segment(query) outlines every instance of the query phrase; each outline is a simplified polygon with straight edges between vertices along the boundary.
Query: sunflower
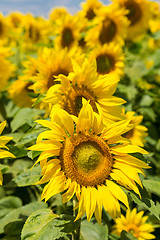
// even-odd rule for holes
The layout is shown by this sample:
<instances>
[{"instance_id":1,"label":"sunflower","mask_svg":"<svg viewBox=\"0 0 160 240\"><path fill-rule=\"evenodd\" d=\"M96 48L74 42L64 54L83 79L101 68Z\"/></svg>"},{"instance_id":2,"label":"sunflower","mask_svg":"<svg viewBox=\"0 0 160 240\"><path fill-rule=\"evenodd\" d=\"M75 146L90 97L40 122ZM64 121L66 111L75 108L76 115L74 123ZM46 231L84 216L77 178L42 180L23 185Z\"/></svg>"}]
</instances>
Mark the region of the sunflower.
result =
<instances>
[{"instance_id":1,"label":"sunflower","mask_svg":"<svg viewBox=\"0 0 160 240\"><path fill-rule=\"evenodd\" d=\"M8 36L9 34L10 45L13 47L17 47L17 43L20 39L20 37L18 36L22 35L23 31L23 27L21 27L25 24L23 24L25 17L22 13L18 12L11 12L6 18L7 22L8 20L10 30Z\"/></svg>"},{"instance_id":2,"label":"sunflower","mask_svg":"<svg viewBox=\"0 0 160 240\"><path fill-rule=\"evenodd\" d=\"M129 139L133 145L135 145L143 147L144 145L145 140L144 139L148 134L146 132L148 129L144 126L140 125L140 124L142 121L143 117L142 115L138 116L134 116L135 114L135 112L134 111L130 111L126 113L125 116L126 119L130 120L130 122L129 126L132 125L131 129L128 131L123 135L124 137Z\"/></svg>"},{"instance_id":3,"label":"sunflower","mask_svg":"<svg viewBox=\"0 0 160 240\"><path fill-rule=\"evenodd\" d=\"M0 12L0 40L6 39L7 40L9 29L9 25L7 20Z\"/></svg>"},{"instance_id":4,"label":"sunflower","mask_svg":"<svg viewBox=\"0 0 160 240\"><path fill-rule=\"evenodd\" d=\"M49 41L50 26L49 22L41 17L36 17L38 18L33 17L31 14L27 14L23 22L24 34L23 33L21 44L22 50L28 51L29 50L37 50L38 46L37 44L44 42L43 43L43 44L47 44Z\"/></svg>"},{"instance_id":5,"label":"sunflower","mask_svg":"<svg viewBox=\"0 0 160 240\"><path fill-rule=\"evenodd\" d=\"M40 93L42 94L46 92L49 88L57 83L55 76L57 76L60 74L67 76L73 69L72 64L72 60L71 62L72 57L76 59L81 59L80 52L77 52L75 48L70 51L57 47L53 48L55 49L48 48L44 48L40 54L37 60L37 74L33 79L34 83L32 87L35 93Z\"/></svg>"},{"instance_id":6,"label":"sunflower","mask_svg":"<svg viewBox=\"0 0 160 240\"><path fill-rule=\"evenodd\" d=\"M120 4L121 7L125 7L126 8L128 12L126 16L130 22L130 25L128 29L128 33L127 38L134 41L135 37L139 37L139 35L145 33L145 32L148 28L148 23L151 16L151 3L147 0L112 0L115 2L119 4Z\"/></svg>"},{"instance_id":7,"label":"sunflower","mask_svg":"<svg viewBox=\"0 0 160 240\"><path fill-rule=\"evenodd\" d=\"M79 22L77 17L69 14L64 14L60 18L56 20L55 32L56 36L55 41L55 45L59 46L61 48L67 48L69 49L73 47L78 47L78 41L80 37L81 24L83 27L83 23Z\"/></svg>"},{"instance_id":8,"label":"sunflower","mask_svg":"<svg viewBox=\"0 0 160 240\"><path fill-rule=\"evenodd\" d=\"M8 147L6 145L11 139L12 141L12 137L0 136L0 158L5 158L10 157L15 158L15 156L11 153L9 151L3 150L6 149L8 150ZM0 123L0 134L1 136L2 132L4 129L6 125L6 121L2 121L4 122ZM2 185L3 178L2 176L1 169L0 171L0 185Z\"/></svg>"},{"instance_id":9,"label":"sunflower","mask_svg":"<svg viewBox=\"0 0 160 240\"><path fill-rule=\"evenodd\" d=\"M58 104L60 108L62 108L71 114L77 116L82 106L82 98L85 98L86 100L90 100L90 103L95 111L97 112L97 104L101 106L102 110L103 117L105 118L108 123L109 120L116 121L121 120L121 107L117 106L126 102L123 99L113 96L117 86L119 80L118 76L114 74L110 74L100 75L97 72L97 68L96 61L89 62L86 58L81 66L75 61L73 61L73 72L67 77L61 75L56 79L62 84L53 85L48 91L46 96L43 100L44 102L49 103L53 105Z\"/></svg>"},{"instance_id":10,"label":"sunflower","mask_svg":"<svg viewBox=\"0 0 160 240\"><path fill-rule=\"evenodd\" d=\"M117 75L121 75L123 74L124 62L124 54L123 54L121 46L117 44L111 43L107 44L102 45L104 46L97 46L92 52L91 50L90 58L92 62L95 57L97 64L97 72L100 74L107 74L116 73Z\"/></svg>"},{"instance_id":11,"label":"sunflower","mask_svg":"<svg viewBox=\"0 0 160 240\"><path fill-rule=\"evenodd\" d=\"M97 14L96 15L97 10L101 8L103 6L101 2L97 0L87 0L86 2L82 2L81 5L82 9L79 14L83 17L87 18L89 20L95 19L94 18Z\"/></svg>"},{"instance_id":12,"label":"sunflower","mask_svg":"<svg viewBox=\"0 0 160 240\"><path fill-rule=\"evenodd\" d=\"M51 9L49 16L50 22L51 20L54 24L57 20L57 19L63 17L65 15L69 14L66 8L62 7L57 7L59 8L55 8Z\"/></svg>"},{"instance_id":13,"label":"sunflower","mask_svg":"<svg viewBox=\"0 0 160 240\"><path fill-rule=\"evenodd\" d=\"M41 198L47 200L52 196L59 193L64 192L62 196L64 203L69 201L75 194L78 200L78 213L75 220L79 219L86 213L88 222L94 214L99 224L101 221L102 206L114 218L120 216L120 205L118 199L128 207L128 202L127 197L119 185L119 184L133 190L140 195L136 182L142 186L138 173L143 173L142 168L149 168L147 164L128 154L138 152L144 154L148 153L138 146L130 145L128 141L120 136L129 121L127 120L105 126L102 121L101 114L94 112L88 101L84 101L84 104L79 113L78 117L72 116L62 109L56 109L50 121L46 120L37 120L38 123L49 128L38 136L37 143L29 148L29 150L38 151L42 151L36 163L40 162L42 169L42 177L37 184L47 183L43 190Z\"/></svg>"},{"instance_id":14,"label":"sunflower","mask_svg":"<svg viewBox=\"0 0 160 240\"><path fill-rule=\"evenodd\" d=\"M123 215L115 220L116 224L115 224L113 233L114 233L120 236L121 232L124 230L127 232L129 232L135 237L139 240L155 239L155 236L150 232L154 231L154 227L150 224L146 222L148 218L148 216L143 216L144 212L145 211L141 211L137 213L137 209L135 207L131 212L128 208L125 218Z\"/></svg>"},{"instance_id":15,"label":"sunflower","mask_svg":"<svg viewBox=\"0 0 160 240\"><path fill-rule=\"evenodd\" d=\"M14 102L20 107L30 107L33 103L32 99L30 95L33 95L33 90L30 89L30 85L31 87L33 83L32 78L34 76L37 74L37 61L35 58L29 57L27 58L29 59L21 63L24 65L23 75L18 77L18 79L9 86L7 90L8 90L8 92L9 98L13 99Z\"/></svg>"},{"instance_id":16,"label":"sunflower","mask_svg":"<svg viewBox=\"0 0 160 240\"><path fill-rule=\"evenodd\" d=\"M126 15L126 10L123 8L119 9L117 5L110 5L100 9L97 13L97 16L92 20L93 25L86 33L86 41L89 47L95 48L95 44L105 45L106 43L115 42L119 44L122 45L124 44L124 39L125 39L127 35L127 31L129 24L129 22L125 15Z\"/></svg>"},{"instance_id":17,"label":"sunflower","mask_svg":"<svg viewBox=\"0 0 160 240\"><path fill-rule=\"evenodd\" d=\"M6 58L9 58L12 54L11 50L10 48L0 47L0 91L1 91L5 90L8 83L9 78L13 75L13 73L15 70L15 65L10 62L11 61Z\"/></svg>"}]
</instances>

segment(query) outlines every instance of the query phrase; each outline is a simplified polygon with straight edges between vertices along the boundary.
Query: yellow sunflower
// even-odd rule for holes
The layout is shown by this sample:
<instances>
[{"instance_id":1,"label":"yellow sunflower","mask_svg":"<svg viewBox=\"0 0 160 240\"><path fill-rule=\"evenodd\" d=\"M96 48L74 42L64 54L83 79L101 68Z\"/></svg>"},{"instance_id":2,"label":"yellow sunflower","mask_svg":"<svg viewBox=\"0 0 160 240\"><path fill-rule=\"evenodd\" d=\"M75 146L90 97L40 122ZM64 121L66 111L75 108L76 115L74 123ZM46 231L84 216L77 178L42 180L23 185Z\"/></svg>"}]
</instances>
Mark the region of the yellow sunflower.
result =
<instances>
[{"instance_id":1,"label":"yellow sunflower","mask_svg":"<svg viewBox=\"0 0 160 240\"><path fill-rule=\"evenodd\" d=\"M31 96L29 96L33 94L33 90L29 88L33 85L32 77L36 75L37 73L37 61L35 58L29 57L27 58L29 59L21 63L24 65L23 75L18 77L18 79L9 86L7 90L8 90L8 92L9 98L13 99L17 106L22 107L30 107L33 103Z\"/></svg>"},{"instance_id":2,"label":"yellow sunflower","mask_svg":"<svg viewBox=\"0 0 160 240\"><path fill-rule=\"evenodd\" d=\"M21 40L21 44L22 50L26 50L24 51L31 50L37 50L39 42L40 43L47 44L49 41L50 26L49 22L41 17L36 17L38 18L33 17L31 14L27 14L23 22L24 33Z\"/></svg>"},{"instance_id":3,"label":"yellow sunflower","mask_svg":"<svg viewBox=\"0 0 160 240\"><path fill-rule=\"evenodd\" d=\"M49 16L49 19L54 23L58 20L56 19L63 17L65 15L69 14L66 8L62 7L58 7L51 9Z\"/></svg>"},{"instance_id":4,"label":"yellow sunflower","mask_svg":"<svg viewBox=\"0 0 160 240\"><path fill-rule=\"evenodd\" d=\"M67 48L69 49L76 46L77 48L78 44L78 41L80 37L81 24L82 25L84 24L80 22L79 22L77 17L73 16L69 14L64 14L60 18L56 20L55 33L57 35L54 42L56 43L54 44L58 46L61 48Z\"/></svg>"},{"instance_id":5,"label":"yellow sunflower","mask_svg":"<svg viewBox=\"0 0 160 240\"><path fill-rule=\"evenodd\" d=\"M11 49L10 48L0 47L0 91L1 91L5 90L8 83L9 78L12 76L15 70L15 65L11 63L11 61L7 59L12 55Z\"/></svg>"},{"instance_id":6,"label":"yellow sunflower","mask_svg":"<svg viewBox=\"0 0 160 240\"><path fill-rule=\"evenodd\" d=\"M97 16L92 20L93 25L86 33L86 41L89 47L91 47L95 48L95 44L105 45L106 43L115 42L119 44L122 45L124 44L124 39L125 39L127 35L127 31L129 24L129 22L125 15L126 15L126 10L123 8L118 8L118 6L113 4L102 8L97 12Z\"/></svg>"},{"instance_id":7,"label":"yellow sunflower","mask_svg":"<svg viewBox=\"0 0 160 240\"><path fill-rule=\"evenodd\" d=\"M6 41L8 36L9 30L9 25L7 20L0 12L0 40L6 39Z\"/></svg>"},{"instance_id":8,"label":"yellow sunflower","mask_svg":"<svg viewBox=\"0 0 160 240\"><path fill-rule=\"evenodd\" d=\"M52 86L57 83L56 80L55 76L57 76L60 74L67 76L73 69L72 64L72 60L71 62L72 57L76 59L81 59L80 52L75 51L78 49L71 49L71 51L66 50L68 49L63 49L56 46L55 47L54 49L48 48L44 48L40 54L37 60L37 76L33 77L34 85L33 83L32 89L33 89L35 93L40 93L42 94L46 92Z\"/></svg>"},{"instance_id":9,"label":"yellow sunflower","mask_svg":"<svg viewBox=\"0 0 160 240\"><path fill-rule=\"evenodd\" d=\"M104 46L98 46L94 49L91 52L89 58L92 62L94 58L95 60L96 58L97 66L97 71L98 73L103 75L106 74L116 73L118 75L123 75L124 63L124 54L123 54L121 46L117 44L111 43L107 44L102 45Z\"/></svg>"},{"instance_id":10,"label":"yellow sunflower","mask_svg":"<svg viewBox=\"0 0 160 240\"><path fill-rule=\"evenodd\" d=\"M134 116L135 114L135 112L134 111L130 111L126 113L125 116L126 119L130 120L130 122L129 126L132 125L131 129L128 131L123 135L124 137L129 139L133 145L135 145L143 147L144 145L145 139L144 139L148 134L146 132L148 129L144 126L140 125L140 124L142 121L143 117L142 115L138 116Z\"/></svg>"},{"instance_id":11,"label":"yellow sunflower","mask_svg":"<svg viewBox=\"0 0 160 240\"><path fill-rule=\"evenodd\" d=\"M83 106L79 113L78 117L72 116L62 109L57 109L52 116L51 121L45 120L37 120L38 123L49 128L38 136L37 143L29 148L29 150L38 151L42 151L36 163L40 162L42 169L42 177L37 184L47 183L43 190L41 198L47 200L52 196L59 193L64 192L62 196L64 203L70 200L76 194L78 201L78 214L75 220L79 219L86 213L89 222L93 214L94 214L98 222L101 222L102 207L114 218L120 216L120 207L119 200L128 207L128 202L127 197L119 185L126 187L140 194L136 183L142 186L138 173L143 173L142 168L149 168L147 164L128 154L130 153L139 152L145 155L147 152L138 146L130 145L128 141L120 136L125 127L127 126L129 121L125 120L120 122L111 124L107 127L103 124L102 119L100 114L94 112L89 102L85 101Z\"/></svg>"},{"instance_id":12,"label":"yellow sunflower","mask_svg":"<svg viewBox=\"0 0 160 240\"><path fill-rule=\"evenodd\" d=\"M15 156L11 153L9 151L3 150L6 149L8 150L8 147L6 145L11 139L12 141L12 137L3 136L0 136L0 154L0 158L5 158L10 157L15 158ZM6 121L2 121L4 122L0 123L0 135L2 134L2 132L4 129L6 125ZM2 185L3 178L2 176L1 169L0 171L0 185Z\"/></svg>"},{"instance_id":13,"label":"yellow sunflower","mask_svg":"<svg viewBox=\"0 0 160 240\"><path fill-rule=\"evenodd\" d=\"M96 15L97 10L101 8L102 7L103 7L102 3L100 1L96 0L88 0L86 1L81 3L82 10L79 13L81 16L87 18L88 20L92 20L97 14Z\"/></svg>"},{"instance_id":14,"label":"yellow sunflower","mask_svg":"<svg viewBox=\"0 0 160 240\"><path fill-rule=\"evenodd\" d=\"M125 218L123 215L115 220L116 224L115 224L113 233L114 233L120 236L121 232L124 230L127 232L129 232L135 237L139 240L147 240L155 239L155 236L152 234L150 233L154 231L154 227L150 224L146 222L148 218L148 216L143 216L144 212L145 211L141 211L137 213L137 209L135 207L131 212L128 208Z\"/></svg>"},{"instance_id":15,"label":"yellow sunflower","mask_svg":"<svg viewBox=\"0 0 160 240\"><path fill-rule=\"evenodd\" d=\"M25 24L23 24L25 17L22 13L18 12L11 12L6 18L7 22L8 20L10 30L8 36L9 34L9 38L10 44L12 47L17 47L17 42L19 42L20 38L20 34L22 37L23 27L21 27Z\"/></svg>"},{"instance_id":16,"label":"yellow sunflower","mask_svg":"<svg viewBox=\"0 0 160 240\"><path fill-rule=\"evenodd\" d=\"M135 38L141 36L139 35L145 33L148 28L148 23L151 16L151 6L152 2L150 2L147 0L112 0L115 2L119 4L120 4L121 7L125 7L126 8L128 12L126 16L130 22L130 27L129 25L128 31L127 38L133 41Z\"/></svg>"},{"instance_id":17,"label":"yellow sunflower","mask_svg":"<svg viewBox=\"0 0 160 240\"><path fill-rule=\"evenodd\" d=\"M121 107L118 106L126 102L123 99L113 96L117 86L119 80L118 76L114 74L110 74L100 75L97 72L97 68L96 61L88 62L86 58L81 66L75 61L73 61L73 72L67 77L60 75L57 79L62 84L53 85L48 91L46 96L43 101L49 103L53 105L58 104L60 108L62 108L71 114L77 116L82 106L82 98L85 98L86 100L90 100L90 103L95 111L97 112L97 104L101 106L103 116L108 123L109 120L116 121L121 120Z\"/></svg>"}]
</instances>

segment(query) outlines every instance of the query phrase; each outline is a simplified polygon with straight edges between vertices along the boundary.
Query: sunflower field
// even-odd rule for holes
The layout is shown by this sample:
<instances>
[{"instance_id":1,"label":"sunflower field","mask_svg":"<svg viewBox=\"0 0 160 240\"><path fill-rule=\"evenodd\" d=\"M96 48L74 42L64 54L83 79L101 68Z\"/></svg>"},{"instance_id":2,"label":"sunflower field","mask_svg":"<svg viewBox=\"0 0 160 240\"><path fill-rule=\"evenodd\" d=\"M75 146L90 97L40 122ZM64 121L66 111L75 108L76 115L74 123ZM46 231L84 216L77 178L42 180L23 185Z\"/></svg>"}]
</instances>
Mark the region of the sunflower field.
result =
<instances>
[{"instance_id":1,"label":"sunflower field","mask_svg":"<svg viewBox=\"0 0 160 240\"><path fill-rule=\"evenodd\" d=\"M0 15L0 191L0 239L5 240L134 240L160 239L160 2L145 0L113 0L107 5L97 0L87 0L81 4L81 10L72 15L63 7L52 8L48 18L13 12L6 16Z\"/></svg>"}]
</instances>

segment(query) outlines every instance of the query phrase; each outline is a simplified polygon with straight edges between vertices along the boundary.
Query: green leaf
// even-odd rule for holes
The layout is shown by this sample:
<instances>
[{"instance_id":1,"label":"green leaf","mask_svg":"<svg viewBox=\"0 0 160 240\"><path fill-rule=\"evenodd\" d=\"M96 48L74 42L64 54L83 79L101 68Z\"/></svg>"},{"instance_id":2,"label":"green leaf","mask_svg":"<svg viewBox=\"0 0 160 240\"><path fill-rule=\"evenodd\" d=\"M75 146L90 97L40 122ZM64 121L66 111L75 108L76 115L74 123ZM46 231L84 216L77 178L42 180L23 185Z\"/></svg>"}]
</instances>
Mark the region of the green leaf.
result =
<instances>
[{"instance_id":1,"label":"green leaf","mask_svg":"<svg viewBox=\"0 0 160 240\"><path fill-rule=\"evenodd\" d=\"M137 238L133 236L130 232L126 232L124 229L121 233L121 239L124 240L137 240Z\"/></svg>"},{"instance_id":2,"label":"green leaf","mask_svg":"<svg viewBox=\"0 0 160 240\"><path fill-rule=\"evenodd\" d=\"M18 221L11 222L7 224L4 228L5 238L3 239L8 240L20 240L21 232L22 228L24 224L24 221L20 220L16 220Z\"/></svg>"},{"instance_id":3,"label":"green leaf","mask_svg":"<svg viewBox=\"0 0 160 240\"><path fill-rule=\"evenodd\" d=\"M20 198L13 196L8 196L6 197L5 197L1 199L0 200L0 219L7 214L13 210L22 206L22 202Z\"/></svg>"},{"instance_id":4,"label":"green leaf","mask_svg":"<svg viewBox=\"0 0 160 240\"><path fill-rule=\"evenodd\" d=\"M156 194L158 196L160 196L160 179L159 181L157 180L158 181L149 179L146 180L147 179L143 180L143 184L146 189L150 192Z\"/></svg>"},{"instance_id":5,"label":"green leaf","mask_svg":"<svg viewBox=\"0 0 160 240\"><path fill-rule=\"evenodd\" d=\"M33 163L31 160L23 159L18 159L16 160L15 160L13 164L9 169L7 172L8 173L12 173L12 174L14 177L18 175L16 174L22 173L20 172L25 172L27 169L32 167Z\"/></svg>"},{"instance_id":6,"label":"green leaf","mask_svg":"<svg viewBox=\"0 0 160 240\"><path fill-rule=\"evenodd\" d=\"M37 141L36 140L39 134L45 130L47 129L40 127L38 129L37 125L32 128L34 129L32 129L28 132L24 134L22 138L17 142L17 145L23 145L29 143L33 141Z\"/></svg>"},{"instance_id":7,"label":"green leaf","mask_svg":"<svg viewBox=\"0 0 160 240\"><path fill-rule=\"evenodd\" d=\"M81 227L81 234L84 240L107 240L108 238L108 229L107 225L100 225L96 222L95 224L93 221L87 222L89 221L85 220L83 222L82 220Z\"/></svg>"},{"instance_id":8,"label":"green leaf","mask_svg":"<svg viewBox=\"0 0 160 240\"><path fill-rule=\"evenodd\" d=\"M121 238L117 236L118 235L110 234L109 236L109 240L119 240Z\"/></svg>"},{"instance_id":9,"label":"green leaf","mask_svg":"<svg viewBox=\"0 0 160 240\"><path fill-rule=\"evenodd\" d=\"M33 107L42 101L46 95L47 94L42 94L38 96L36 100L32 105L32 107Z\"/></svg>"},{"instance_id":10,"label":"green leaf","mask_svg":"<svg viewBox=\"0 0 160 240\"><path fill-rule=\"evenodd\" d=\"M138 195L130 191L130 193L129 191L130 195L134 202L140 206L144 207L145 208L150 212L156 217L160 220L160 216L159 215L156 207L154 202L153 202L145 188L141 189L139 186L139 190L142 198L141 200Z\"/></svg>"},{"instance_id":11,"label":"green leaf","mask_svg":"<svg viewBox=\"0 0 160 240\"><path fill-rule=\"evenodd\" d=\"M144 106L148 107L151 106L154 101L153 98L148 95L143 95L143 96L140 102L140 106Z\"/></svg>"},{"instance_id":12,"label":"green leaf","mask_svg":"<svg viewBox=\"0 0 160 240\"><path fill-rule=\"evenodd\" d=\"M149 118L149 120L153 121L154 123L156 120L156 114L152 108L150 107L142 107L138 109L138 112L143 115Z\"/></svg>"},{"instance_id":13,"label":"green leaf","mask_svg":"<svg viewBox=\"0 0 160 240\"><path fill-rule=\"evenodd\" d=\"M0 171L1 169L2 173L5 173L9 168L9 166L8 165L0 164Z\"/></svg>"},{"instance_id":14,"label":"green leaf","mask_svg":"<svg viewBox=\"0 0 160 240\"><path fill-rule=\"evenodd\" d=\"M27 150L26 149L11 145L8 145L9 148L11 153L13 153L16 157L17 158L21 158L27 156Z\"/></svg>"},{"instance_id":15,"label":"green leaf","mask_svg":"<svg viewBox=\"0 0 160 240\"><path fill-rule=\"evenodd\" d=\"M28 169L25 171L21 173L16 177L13 180L17 185L18 186L20 187L32 185L39 181L39 180L41 176L41 169L40 165L36 165L33 169Z\"/></svg>"},{"instance_id":16,"label":"green leaf","mask_svg":"<svg viewBox=\"0 0 160 240\"><path fill-rule=\"evenodd\" d=\"M47 206L47 204L43 202L35 202L28 204L24 206L21 206L20 204L22 202L19 200L16 201L20 201L19 205L15 203L15 199L14 201L14 203L12 199L14 209L11 205L8 212L7 209L5 215L2 216L0 220L0 233L2 233L4 232L4 228L9 222L18 220L19 218L24 220L27 217L35 211L39 209L46 208ZM6 198L2 199L5 203L7 196ZM2 210L0 210L0 212L4 213L4 209Z\"/></svg>"},{"instance_id":17,"label":"green leaf","mask_svg":"<svg viewBox=\"0 0 160 240\"><path fill-rule=\"evenodd\" d=\"M74 217L72 216L62 215L58 217L57 215L53 214L52 210L47 209L43 209L45 210L40 210L33 213L27 220L22 230L21 240L52 240L61 238L65 238L67 235L72 233L78 227L79 223L79 221L74 222Z\"/></svg>"},{"instance_id":18,"label":"green leaf","mask_svg":"<svg viewBox=\"0 0 160 240\"><path fill-rule=\"evenodd\" d=\"M125 65L127 66L125 68L125 72L134 82L134 80L138 80L142 77L148 73L148 69L146 68L145 63L141 60L140 59L138 60L135 61L135 59L130 66Z\"/></svg>"},{"instance_id":19,"label":"green leaf","mask_svg":"<svg viewBox=\"0 0 160 240\"><path fill-rule=\"evenodd\" d=\"M151 35L152 38L156 40L160 39L160 31L153 33Z\"/></svg>"},{"instance_id":20,"label":"green leaf","mask_svg":"<svg viewBox=\"0 0 160 240\"><path fill-rule=\"evenodd\" d=\"M23 108L19 110L18 111L15 115L15 116L11 122L11 126L12 132L14 132L25 124L28 124L29 126L33 126L34 123L32 122L35 120L42 114L45 112L43 110L28 108Z\"/></svg>"}]
</instances>

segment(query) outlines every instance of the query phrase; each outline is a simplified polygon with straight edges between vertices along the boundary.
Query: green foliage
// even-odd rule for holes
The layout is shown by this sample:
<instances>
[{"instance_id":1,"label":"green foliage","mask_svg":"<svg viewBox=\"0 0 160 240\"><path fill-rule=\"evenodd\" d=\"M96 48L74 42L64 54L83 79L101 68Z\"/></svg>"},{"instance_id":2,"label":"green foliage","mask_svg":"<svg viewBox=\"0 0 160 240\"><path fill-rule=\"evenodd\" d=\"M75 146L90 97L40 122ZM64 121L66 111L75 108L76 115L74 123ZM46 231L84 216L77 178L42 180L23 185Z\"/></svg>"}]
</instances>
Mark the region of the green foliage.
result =
<instances>
[{"instance_id":1,"label":"green foliage","mask_svg":"<svg viewBox=\"0 0 160 240\"><path fill-rule=\"evenodd\" d=\"M65 204L62 203L61 195L59 194L50 198L47 203L40 201L42 192L47 183L40 185L35 185L41 176L41 168L39 164L31 169L41 152L33 151L27 149L36 142L38 135L46 129L40 125L35 123L35 120L45 118L45 111L37 108L47 93L36 94L31 91L27 94L35 100L31 107L18 108L8 96L7 91L2 91L0 97L0 121L7 120L7 125L4 131L4 135L14 138L7 144L9 151L14 154L16 158L10 158L0 159L0 169L3 175L3 186L0 186L0 239L5 240L47 240L62 239L67 240L74 239L76 235L80 233L80 240L137 240L130 232L122 231L121 236L112 234L112 227L114 223L111 217L107 217L107 213L102 215L102 223L100 226L95 220L94 215L89 223L84 216L83 220L74 221L73 212L78 209L73 210L73 205L72 200ZM146 157L138 153L134 155L151 166L151 169L145 170L146 178L141 176L142 183L144 187L143 189L139 188L141 198L133 192L123 188L126 193L127 193L131 209L136 206L139 210L144 210L145 214L149 216L148 222L154 225L156 239L160 235L158 231L160 227L160 144L160 74L160 48L149 49L148 42L150 38L160 42L160 31L153 34L148 32L143 39L135 42L127 41L123 47L125 62L124 74L121 78L116 91L115 95L126 100L126 104L124 106L126 111L135 111L135 115L143 115L143 121L141 124L148 128L148 135L145 139L144 147L149 153ZM25 53L20 52L19 42L16 42L17 47L12 48L15 53L9 58L12 62L17 64L17 68L14 78L9 79L8 86L18 78L23 72L22 60L30 56L37 58L37 52L33 51ZM49 43L40 42L35 44L36 48L47 47L54 47L54 41L57 35L49 36ZM81 38L85 40L86 32L97 25L91 22L80 34ZM121 203L122 213L125 213L126 209ZM25 34L25 29L22 30L21 37ZM91 50L87 48L86 56ZM146 64L150 62L150 67Z\"/></svg>"},{"instance_id":2,"label":"green foliage","mask_svg":"<svg viewBox=\"0 0 160 240\"><path fill-rule=\"evenodd\" d=\"M22 230L21 240L51 240L58 239L62 238L67 239L68 234L70 234L78 227L79 223L79 221L74 222L74 217L72 216L64 215L58 216L48 209L43 209L35 212L27 219L25 224Z\"/></svg>"},{"instance_id":3,"label":"green foliage","mask_svg":"<svg viewBox=\"0 0 160 240\"><path fill-rule=\"evenodd\" d=\"M141 189L142 188L139 188L141 196L142 196L141 200L140 197L136 194L130 191L129 193L132 199L137 205L141 206L151 212L156 218L160 220L160 217L157 211L156 205L155 204L151 198L150 197L148 193L145 188Z\"/></svg>"},{"instance_id":4,"label":"green foliage","mask_svg":"<svg viewBox=\"0 0 160 240\"><path fill-rule=\"evenodd\" d=\"M121 239L126 240L137 240L137 238L135 237L130 233L123 230L121 234Z\"/></svg>"},{"instance_id":5,"label":"green foliage","mask_svg":"<svg viewBox=\"0 0 160 240\"><path fill-rule=\"evenodd\" d=\"M42 202L35 202L27 204L23 206L22 203L22 202L19 198L12 196L14 197L5 197L0 200L0 207L1 205L0 212L0 233L3 233L5 225L6 225L11 221L15 221L19 219L25 220L27 217L35 211L39 209L46 208L47 206L47 204Z\"/></svg>"},{"instance_id":6,"label":"green foliage","mask_svg":"<svg viewBox=\"0 0 160 240\"><path fill-rule=\"evenodd\" d=\"M107 225L100 225L96 222L92 221L88 222L87 220L83 220L81 224L81 239L86 240L107 240L108 238L108 229Z\"/></svg>"}]
</instances>

